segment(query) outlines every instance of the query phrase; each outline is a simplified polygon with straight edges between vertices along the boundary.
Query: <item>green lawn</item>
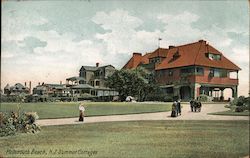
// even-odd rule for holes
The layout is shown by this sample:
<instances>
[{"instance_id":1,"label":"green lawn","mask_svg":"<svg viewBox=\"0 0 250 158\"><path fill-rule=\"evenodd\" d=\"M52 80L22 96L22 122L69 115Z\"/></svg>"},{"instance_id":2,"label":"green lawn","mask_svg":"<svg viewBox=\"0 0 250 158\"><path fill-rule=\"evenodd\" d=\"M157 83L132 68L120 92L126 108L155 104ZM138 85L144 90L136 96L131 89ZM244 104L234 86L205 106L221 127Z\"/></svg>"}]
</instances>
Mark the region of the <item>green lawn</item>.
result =
<instances>
[{"instance_id":1,"label":"green lawn","mask_svg":"<svg viewBox=\"0 0 250 158\"><path fill-rule=\"evenodd\" d=\"M215 115L221 115L236 116L249 116L249 111L240 112L236 112L232 110L227 110L229 111L218 112L214 113L210 113L208 114Z\"/></svg>"},{"instance_id":2,"label":"green lawn","mask_svg":"<svg viewBox=\"0 0 250 158\"><path fill-rule=\"evenodd\" d=\"M169 111L171 108L171 103L161 104L163 103L141 103L109 102L86 102L85 105L86 110L85 112L86 116L97 116L104 115L125 114L144 113L151 112L156 112ZM79 113L78 109L79 103L69 102L60 102L56 103L54 102L52 103L22 103L20 106L22 111L33 111L38 113L40 119L51 118L57 118L76 117L80 114ZM1 103L1 108L0 110L4 112L9 111L16 111L18 108L17 103Z\"/></svg>"},{"instance_id":3,"label":"green lawn","mask_svg":"<svg viewBox=\"0 0 250 158\"><path fill-rule=\"evenodd\" d=\"M21 134L16 136L0 138L0 155L8 157L75 157L124 158L134 157L149 158L164 157L185 158L237 158L249 155L249 121L135 121L133 122L115 122L97 123L77 125L50 126L42 127L42 131L36 134ZM37 151L35 155L33 151Z\"/></svg>"}]
</instances>

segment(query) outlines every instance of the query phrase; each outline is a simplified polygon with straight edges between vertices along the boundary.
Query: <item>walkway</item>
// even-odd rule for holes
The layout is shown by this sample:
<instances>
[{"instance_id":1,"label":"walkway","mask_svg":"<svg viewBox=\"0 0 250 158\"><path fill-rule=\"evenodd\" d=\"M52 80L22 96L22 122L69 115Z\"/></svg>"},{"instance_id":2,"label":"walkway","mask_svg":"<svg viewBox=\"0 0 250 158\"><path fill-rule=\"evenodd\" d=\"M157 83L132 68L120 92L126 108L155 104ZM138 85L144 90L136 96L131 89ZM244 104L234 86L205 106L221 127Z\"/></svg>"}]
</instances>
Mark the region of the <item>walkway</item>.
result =
<instances>
[{"instance_id":1,"label":"walkway","mask_svg":"<svg viewBox=\"0 0 250 158\"><path fill-rule=\"evenodd\" d=\"M197 112L195 113L190 111L190 107L189 104L182 104L183 108L182 109L182 115L178 117L174 118L170 117L171 111L167 112L149 113L139 114L119 115L103 116L85 117L85 119L84 123L108 122L115 121L126 121L147 120L249 120L249 116L231 116L213 115L209 115L206 113L210 113L223 111L227 111L228 109L224 107L226 105L224 104L204 104L201 112ZM50 119L38 120L37 123L42 126L58 125L75 124L81 124L84 122L78 122L78 118L63 118L61 119Z\"/></svg>"}]
</instances>

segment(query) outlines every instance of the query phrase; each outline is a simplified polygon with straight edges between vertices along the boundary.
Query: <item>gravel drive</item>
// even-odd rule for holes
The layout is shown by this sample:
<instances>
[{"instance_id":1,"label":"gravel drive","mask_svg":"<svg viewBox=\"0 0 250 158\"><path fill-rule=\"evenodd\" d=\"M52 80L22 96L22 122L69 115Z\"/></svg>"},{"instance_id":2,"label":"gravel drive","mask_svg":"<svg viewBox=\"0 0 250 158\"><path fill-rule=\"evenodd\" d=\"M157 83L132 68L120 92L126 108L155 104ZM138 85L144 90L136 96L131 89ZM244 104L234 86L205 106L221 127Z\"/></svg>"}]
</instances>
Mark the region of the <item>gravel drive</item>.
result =
<instances>
[{"instance_id":1,"label":"gravel drive","mask_svg":"<svg viewBox=\"0 0 250 158\"><path fill-rule=\"evenodd\" d=\"M234 116L212 115L208 115L207 113L219 112L223 111L227 111L228 109L224 107L227 104L203 104L203 106L201 112L192 112L188 103L182 103L182 115L174 118L170 117L171 112L165 112L151 113L137 114L121 115L99 116L89 117L85 117L84 123L106 122L117 121L126 121L147 120L249 120L249 116ZM49 119L37 120L38 125L45 126L56 125L77 124L83 124L83 122L79 122L77 118L62 118L60 119Z\"/></svg>"}]
</instances>

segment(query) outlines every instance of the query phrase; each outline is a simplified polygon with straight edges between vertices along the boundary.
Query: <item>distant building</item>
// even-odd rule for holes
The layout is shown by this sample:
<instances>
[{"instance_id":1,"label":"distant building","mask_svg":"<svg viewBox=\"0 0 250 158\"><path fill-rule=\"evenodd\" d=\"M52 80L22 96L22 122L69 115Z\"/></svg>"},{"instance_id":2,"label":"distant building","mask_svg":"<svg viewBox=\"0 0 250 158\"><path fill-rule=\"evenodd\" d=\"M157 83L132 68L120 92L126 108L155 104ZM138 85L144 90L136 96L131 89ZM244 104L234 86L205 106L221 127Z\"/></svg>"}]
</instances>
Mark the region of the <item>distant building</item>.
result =
<instances>
[{"instance_id":1,"label":"distant building","mask_svg":"<svg viewBox=\"0 0 250 158\"><path fill-rule=\"evenodd\" d=\"M71 94L78 97L85 96L102 97L115 96L119 94L105 85L105 80L115 72L116 70L114 66L110 65L103 66L99 67L99 63L96 63L96 66L82 66L79 72L79 76L67 78L66 81L66 86L70 88L71 90Z\"/></svg>"},{"instance_id":2,"label":"distant building","mask_svg":"<svg viewBox=\"0 0 250 158\"><path fill-rule=\"evenodd\" d=\"M4 88L4 94L6 94L8 96L17 96L22 94L26 94L26 95L30 94L30 88L26 87L26 83L25 82L25 86L20 83L16 83L14 86L10 86L8 83Z\"/></svg>"},{"instance_id":3,"label":"distant building","mask_svg":"<svg viewBox=\"0 0 250 158\"><path fill-rule=\"evenodd\" d=\"M42 95L52 97L69 97L70 95L70 89L65 86L67 85L61 84L43 84L45 83L41 84L40 86L40 84L34 88L33 89L33 94Z\"/></svg>"},{"instance_id":4,"label":"distant building","mask_svg":"<svg viewBox=\"0 0 250 158\"><path fill-rule=\"evenodd\" d=\"M152 52L144 55L140 53L134 53L132 58L124 65L123 69L132 69L140 66L145 68L151 71L154 75L157 83L159 84L166 94L179 97L184 100L188 100L192 98L195 98L202 94L209 96L214 98L214 100L223 99L223 92L226 88L230 88L232 91L232 97L237 97L238 91L238 71L241 70L239 67L229 60L220 52L203 40L193 43L183 45L179 46L170 46L167 49L163 48L159 48Z\"/></svg>"}]
</instances>

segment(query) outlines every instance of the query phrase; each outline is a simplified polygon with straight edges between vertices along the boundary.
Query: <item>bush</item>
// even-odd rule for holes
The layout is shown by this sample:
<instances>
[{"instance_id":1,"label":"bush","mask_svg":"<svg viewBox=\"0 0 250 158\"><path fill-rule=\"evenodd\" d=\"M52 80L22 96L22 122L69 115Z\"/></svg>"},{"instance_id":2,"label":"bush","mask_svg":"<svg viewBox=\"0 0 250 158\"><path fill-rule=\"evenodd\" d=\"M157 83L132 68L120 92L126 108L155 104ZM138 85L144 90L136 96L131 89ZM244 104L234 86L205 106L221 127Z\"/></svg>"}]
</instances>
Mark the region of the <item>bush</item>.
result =
<instances>
[{"instance_id":1,"label":"bush","mask_svg":"<svg viewBox=\"0 0 250 158\"><path fill-rule=\"evenodd\" d=\"M242 96L238 97L238 98L231 101L230 104L229 103L231 109L234 109L235 107L235 112L242 112L242 110L245 111L243 110L248 110L249 112L249 105L250 97L246 97L246 98L243 96Z\"/></svg>"},{"instance_id":2,"label":"bush","mask_svg":"<svg viewBox=\"0 0 250 158\"><path fill-rule=\"evenodd\" d=\"M244 111L244 107L243 106L239 106L235 108L235 112L243 112Z\"/></svg>"},{"instance_id":3,"label":"bush","mask_svg":"<svg viewBox=\"0 0 250 158\"><path fill-rule=\"evenodd\" d=\"M26 113L22 112L23 113L15 112L11 112L10 114L8 113L0 113L0 137L5 136L14 135L18 132L27 133L34 133L41 130L39 126L35 124L35 122L38 118L38 116L36 112L30 112Z\"/></svg>"},{"instance_id":4,"label":"bush","mask_svg":"<svg viewBox=\"0 0 250 158\"><path fill-rule=\"evenodd\" d=\"M209 100L207 95L202 94L198 96L197 99L198 101L203 102L208 102Z\"/></svg>"},{"instance_id":5,"label":"bush","mask_svg":"<svg viewBox=\"0 0 250 158\"><path fill-rule=\"evenodd\" d=\"M13 118L7 115L4 115L1 111L0 116L0 137L12 135L15 135L16 131L16 129L14 125L13 124Z\"/></svg>"}]
</instances>

